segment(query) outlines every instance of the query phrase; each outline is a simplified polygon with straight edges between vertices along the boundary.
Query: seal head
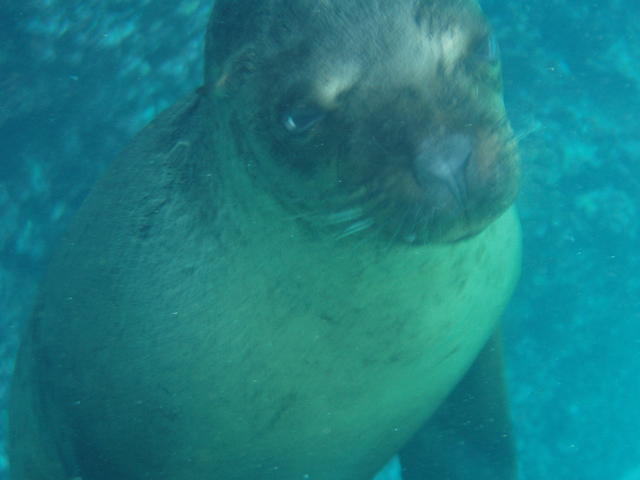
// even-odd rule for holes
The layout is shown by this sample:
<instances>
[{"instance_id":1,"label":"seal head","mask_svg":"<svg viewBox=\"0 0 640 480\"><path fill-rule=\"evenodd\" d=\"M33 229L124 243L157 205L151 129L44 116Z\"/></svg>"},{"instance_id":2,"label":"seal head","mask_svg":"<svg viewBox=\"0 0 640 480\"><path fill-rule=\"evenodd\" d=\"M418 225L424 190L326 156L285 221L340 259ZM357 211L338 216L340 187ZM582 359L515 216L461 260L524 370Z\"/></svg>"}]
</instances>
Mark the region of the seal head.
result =
<instances>
[{"instance_id":1,"label":"seal head","mask_svg":"<svg viewBox=\"0 0 640 480\"><path fill-rule=\"evenodd\" d=\"M518 187L518 155L503 103L499 54L495 38L477 4L469 1L437 1L403 2L391 9L376 1L310 1L282 2L218 2L208 31L206 85L219 98L244 99L223 107L236 125L250 126L238 140L238 148L252 156L251 174L312 226L333 228L339 236L368 231L412 243L457 241L480 232L512 203ZM277 11L279 18L269 18Z\"/></svg>"}]
</instances>

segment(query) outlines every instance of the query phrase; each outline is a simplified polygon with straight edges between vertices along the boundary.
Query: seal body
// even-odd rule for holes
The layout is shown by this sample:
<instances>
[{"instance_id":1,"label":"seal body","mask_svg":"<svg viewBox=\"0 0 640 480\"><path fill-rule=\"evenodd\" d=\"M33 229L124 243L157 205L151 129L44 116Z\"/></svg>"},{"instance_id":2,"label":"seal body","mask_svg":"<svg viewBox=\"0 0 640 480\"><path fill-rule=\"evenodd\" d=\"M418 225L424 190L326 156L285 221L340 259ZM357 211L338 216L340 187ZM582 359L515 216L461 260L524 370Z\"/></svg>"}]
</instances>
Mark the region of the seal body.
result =
<instances>
[{"instance_id":1,"label":"seal body","mask_svg":"<svg viewBox=\"0 0 640 480\"><path fill-rule=\"evenodd\" d=\"M10 454L13 479L160 480L218 479L223 480L368 480L420 428L464 375L493 332L518 275L520 230L511 204L517 185L517 157L502 105L497 68L486 24L473 2L283 2L239 2L217 1L208 38L205 86L162 114L123 152L87 199L54 259L39 302L24 334L12 390Z\"/></svg>"}]
</instances>

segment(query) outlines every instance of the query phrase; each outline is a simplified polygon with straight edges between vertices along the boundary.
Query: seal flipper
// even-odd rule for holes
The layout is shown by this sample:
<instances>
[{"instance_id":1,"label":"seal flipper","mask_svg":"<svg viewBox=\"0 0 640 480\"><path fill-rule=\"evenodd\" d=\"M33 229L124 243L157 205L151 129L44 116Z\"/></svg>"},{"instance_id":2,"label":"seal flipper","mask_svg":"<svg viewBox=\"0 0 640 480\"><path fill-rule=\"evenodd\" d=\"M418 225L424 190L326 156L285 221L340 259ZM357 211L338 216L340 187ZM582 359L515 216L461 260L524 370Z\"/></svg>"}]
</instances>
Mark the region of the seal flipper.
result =
<instances>
[{"instance_id":1,"label":"seal flipper","mask_svg":"<svg viewBox=\"0 0 640 480\"><path fill-rule=\"evenodd\" d=\"M436 479L459 480L467 479L482 480L516 480L516 457L504 378L501 335L499 330L493 335L463 379L436 413L400 452L403 480L423 480Z\"/></svg>"}]
</instances>

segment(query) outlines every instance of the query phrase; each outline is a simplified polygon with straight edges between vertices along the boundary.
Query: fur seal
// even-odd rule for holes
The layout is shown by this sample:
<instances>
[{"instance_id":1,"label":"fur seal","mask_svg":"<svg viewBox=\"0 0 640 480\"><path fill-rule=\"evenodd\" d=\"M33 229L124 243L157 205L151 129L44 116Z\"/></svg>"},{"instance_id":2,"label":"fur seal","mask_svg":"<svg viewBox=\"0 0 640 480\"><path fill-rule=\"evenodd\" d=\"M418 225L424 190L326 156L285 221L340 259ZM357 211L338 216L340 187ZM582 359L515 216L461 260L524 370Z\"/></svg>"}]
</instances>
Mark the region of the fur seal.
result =
<instances>
[{"instance_id":1,"label":"fur seal","mask_svg":"<svg viewBox=\"0 0 640 480\"><path fill-rule=\"evenodd\" d=\"M399 450L407 478L460 478L452 440L462 435L476 455L502 459L498 479L514 478L512 452L494 331L518 275L520 248L518 221L511 206L519 183L516 145L504 110L497 46L485 19L474 0L217 0L207 34L204 86L153 120L122 153L88 197L53 260L40 299L24 332L11 393L9 453L13 480L195 480L368 480Z\"/></svg>"}]
</instances>

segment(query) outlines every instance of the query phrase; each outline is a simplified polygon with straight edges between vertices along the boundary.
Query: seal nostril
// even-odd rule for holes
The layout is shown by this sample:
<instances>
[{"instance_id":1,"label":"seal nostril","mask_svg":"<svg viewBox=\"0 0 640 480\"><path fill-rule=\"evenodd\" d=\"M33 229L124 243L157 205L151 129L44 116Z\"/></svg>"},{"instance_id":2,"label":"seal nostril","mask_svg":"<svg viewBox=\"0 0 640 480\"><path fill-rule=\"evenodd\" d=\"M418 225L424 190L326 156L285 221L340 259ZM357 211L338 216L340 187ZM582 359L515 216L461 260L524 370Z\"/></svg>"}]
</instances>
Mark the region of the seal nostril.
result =
<instances>
[{"instance_id":1,"label":"seal nostril","mask_svg":"<svg viewBox=\"0 0 640 480\"><path fill-rule=\"evenodd\" d=\"M444 183L460 204L466 203L467 194L465 170L473 153L472 141L467 135L459 134L452 134L428 138L421 143L414 161L415 174L418 181L422 186L427 187L435 182Z\"/></svg>"}]
</instances>

